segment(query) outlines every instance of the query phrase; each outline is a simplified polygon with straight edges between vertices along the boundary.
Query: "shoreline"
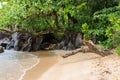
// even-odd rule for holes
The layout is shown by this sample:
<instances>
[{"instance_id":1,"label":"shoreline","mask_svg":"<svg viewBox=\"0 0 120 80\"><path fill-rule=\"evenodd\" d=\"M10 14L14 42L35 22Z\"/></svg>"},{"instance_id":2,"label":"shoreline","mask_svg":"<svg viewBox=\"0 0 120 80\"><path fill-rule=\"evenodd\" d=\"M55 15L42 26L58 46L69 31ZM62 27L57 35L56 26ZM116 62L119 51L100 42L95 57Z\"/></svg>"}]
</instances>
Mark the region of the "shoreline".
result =
<instances>
[{"instance_id":1,"label":"shoreline","mask_svg":"<svg viewBox=\"0 0 120 80\"><path fill-rule=\"evenodd\" d=\"M27 71L31 70L32 69L40 63L40 57L39 60L35 63L37 64L35 64L29 68L25 70L21 76L18 80L23 80L25 75L26 75Z\"/></svg>"},{"instance_id":2,"label":"shoreline","mask_svg":"<svg viewBox=\"0 0 120 80\"><path fill-rule=\"evenodd\" d=\"M37 51L39 52L32 52L32 54L38 56L39 59L40 57L40 60L37 65L36 65L30 69L26 71L21 80L38 80L42 75L43 74L50 68L56 64L59 60L58 58L60 57L56 55L51 52L48 52L48 53L45 51L39 51L41 52Z\"/></svg>"}]
</instances>

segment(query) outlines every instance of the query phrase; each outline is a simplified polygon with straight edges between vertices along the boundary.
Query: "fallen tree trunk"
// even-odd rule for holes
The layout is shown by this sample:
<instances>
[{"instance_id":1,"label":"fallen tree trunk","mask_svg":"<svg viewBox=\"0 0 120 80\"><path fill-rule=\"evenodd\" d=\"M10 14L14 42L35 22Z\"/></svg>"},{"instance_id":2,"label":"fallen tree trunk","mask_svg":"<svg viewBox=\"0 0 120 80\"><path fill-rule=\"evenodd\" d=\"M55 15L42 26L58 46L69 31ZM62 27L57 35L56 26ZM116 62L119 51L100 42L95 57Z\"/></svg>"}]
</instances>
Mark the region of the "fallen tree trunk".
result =
<instances>
[{"instance_id":1,"label":"fallen tree trunk","mask_svg":"<svg viewBox=\"0 0 120 80\"><path fill-rule=\"evenodd\" d=\"M84 46L78 49L74 50L71 52L62 56L64 58L77 54L79 52L85 52L83 53L88 52L92 52L104 57L105 56L112 54L114 54L108 50L103 50L103 51L98 49L95 45L91 40L87 41L85 40L84 39L83 44L88 47L85 47Z\"/></svg>"},{"instance_id":2,"label":"fallen tree trunk","mask_svg":"<svg viewBox=\"0 0 120 80\"><path fill-rule=\"evenodd\" d=\"M80 48L75 50L74 50L71 52L62 56L64 58L77 54L78 52L82 52L82 48Z\"/></svg>"},{"instance_id":3,"label":"fallen tree trunk","mask_svg":"<svg viewBox=\"0 0 120 80\"><path fill-rule=\"evenodd\" d=\"M96 47L94 43L90 40L88 41L84 40L83 43L87 46L88 46L89 49L93 52L99 55L104 56L104 53Z\"/></svg>"}]
</instances>

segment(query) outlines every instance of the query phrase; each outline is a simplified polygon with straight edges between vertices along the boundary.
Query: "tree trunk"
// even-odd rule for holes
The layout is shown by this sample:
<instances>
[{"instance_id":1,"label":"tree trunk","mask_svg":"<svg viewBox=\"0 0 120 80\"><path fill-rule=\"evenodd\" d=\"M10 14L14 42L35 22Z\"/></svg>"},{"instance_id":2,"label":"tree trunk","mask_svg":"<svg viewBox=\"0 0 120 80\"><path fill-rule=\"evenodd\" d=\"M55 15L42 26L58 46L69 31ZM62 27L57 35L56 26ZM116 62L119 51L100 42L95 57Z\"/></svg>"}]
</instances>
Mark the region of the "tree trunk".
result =
<instances>
[{"instance_id":1,"label":"tree trunk","mask_svg":"<svg viewBox=\"0 0 120 80\"><path fill-rule=\"evenodd\" d=\"M104 50L102 51L97 48L94 43L90 40L89 41L83 40L83 44L89 47L86 47L88 48L82 47L78 49L74 50L71 52L62 56L64 58L77 54L79 52L85 52L83 53L88 52L92 52L104 57L105 56L112 54L114 54L108 50Z\"/></svg>"}]
</instances>

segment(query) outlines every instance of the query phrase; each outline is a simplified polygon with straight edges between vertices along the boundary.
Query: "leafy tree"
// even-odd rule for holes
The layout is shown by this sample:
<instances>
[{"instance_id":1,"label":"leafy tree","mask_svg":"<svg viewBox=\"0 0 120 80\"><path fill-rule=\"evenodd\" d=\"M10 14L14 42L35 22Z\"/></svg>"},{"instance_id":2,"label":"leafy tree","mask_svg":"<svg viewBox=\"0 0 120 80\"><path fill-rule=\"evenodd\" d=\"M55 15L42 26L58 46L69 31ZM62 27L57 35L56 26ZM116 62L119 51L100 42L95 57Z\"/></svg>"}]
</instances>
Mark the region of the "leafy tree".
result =
<instances>
[{"instance_id":1,"label":"leafy tree","mask_svg":"<svg viewBox=\"0 0 120 80\"><path fill-rule=\"evenodd\" d=\"M52 0L45 0L47 1L41 0L8 0L6 5L3 5L3 8L1 9L0 10L1 11L0 16L0 26L3 27L10 25L15 26L21 26L26 29L33 32L40 31L44 31L48 30L50 31L54 30L56 31L60 30L76 32L80 32L81 30L81 26L83 23L88 21L88 18L90 18L88 13L89 11L88 6L87 8L86 0Z\"/></svg>"},{"instance_id":2,"label":"leafy tree","mask_svg":"<svg viewBox=\"0 0 120 80\"><path fill-rule=\"evenodd\" d=\"M118 6L113 6L115 7L106 8L102 10L95 13L94 16L94 20L97 21L97 25L100 26L99 29L102 25L103 27L103 32L104 32L103 36L104 36L107 38L103 40L107 40L105 42L107 48L110 47L117 47L119 45L119 41L120 37L119 38L120 34L120 30L119 32L120 28L120 19L119 21L120 16L119 15L120 11L120 7Z\"/></svg>"}]
</instances>

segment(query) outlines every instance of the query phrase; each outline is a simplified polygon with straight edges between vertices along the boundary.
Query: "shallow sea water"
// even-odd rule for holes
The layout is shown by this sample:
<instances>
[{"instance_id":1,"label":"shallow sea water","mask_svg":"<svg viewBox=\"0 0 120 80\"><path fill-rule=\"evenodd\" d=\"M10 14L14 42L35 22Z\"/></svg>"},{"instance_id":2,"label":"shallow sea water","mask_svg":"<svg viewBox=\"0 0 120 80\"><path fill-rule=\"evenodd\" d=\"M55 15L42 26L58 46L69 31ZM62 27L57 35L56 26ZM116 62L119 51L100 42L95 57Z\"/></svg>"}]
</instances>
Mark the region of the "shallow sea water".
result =
<instances>
[{"instance_id":1,"label":"shallow sea water","mask_svg":"<svg viewBox=\"0 0 120 80\"><path fill-rule=\"evenodd\" d=\"M0 80L22 80L22 78L26 72L28 70L32 68L39 63L40 60L41 59L36 56L27 52L19 52L11 50L5 50L5 52L0 54Z\"/></svg>"}]
</instances>

